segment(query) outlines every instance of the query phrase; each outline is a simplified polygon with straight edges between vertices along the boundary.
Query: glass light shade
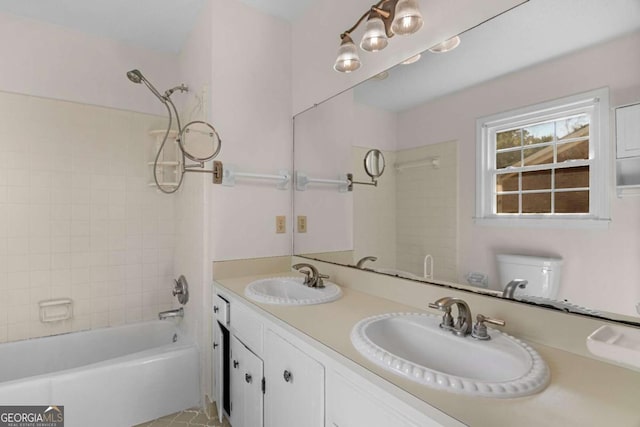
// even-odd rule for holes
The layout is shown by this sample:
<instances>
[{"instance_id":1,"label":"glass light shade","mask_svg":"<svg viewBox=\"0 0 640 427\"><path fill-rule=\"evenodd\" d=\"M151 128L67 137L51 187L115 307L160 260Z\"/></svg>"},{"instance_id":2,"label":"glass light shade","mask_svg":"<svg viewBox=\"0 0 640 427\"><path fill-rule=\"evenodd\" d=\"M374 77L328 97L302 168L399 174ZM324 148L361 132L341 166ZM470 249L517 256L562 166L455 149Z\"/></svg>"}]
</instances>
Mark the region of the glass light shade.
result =
<instances>
[{"instance_id":1,"label":"glass light shade","mask_svg":"<svg viewBox=\"0 0 640 427\"><path fill-rule=\"evenodd\" d=\"M388 42L386 34L385 26L382 20L379 16L375 16L368 19L360 45L362 49L370 52L374 52L382 50L387 46Z\"/></svg>"},{"instance_id":2,"label":"glass light shade","mask_svg":"<svg viewBox=\"0 0 640 427\"><path fill-rule=\"evenodd\" d=\"M406 35L415 33L423 26L423 19L418 6L417 0L400 0L396 6L395 16L391 26L392 33L399 35Z\"/></svg>"},{"instance_id":3,"label":"glass light shade","mask_svg":"<svg viewBox=\"0 0 640 427\"><path fill-rule=\"evenodd\" d=\"M335 71L347 73L354 71L361 66L357 51L357 48L353 41L349 35L345 35L338 50L338 55L334 67Z\"/></svg>"},{"instance_id":4,"label":"glass light shade","mask_svg":"<svg viewBox=\"0 0 640 427\"><path fill-rule=\"evenodd\" d=\"M442 42L428 49L430 52L437 53L443 53L448 52L454 49L459 46L461 39L457 36L455 36Z\"/></svg>"}]
</instances>

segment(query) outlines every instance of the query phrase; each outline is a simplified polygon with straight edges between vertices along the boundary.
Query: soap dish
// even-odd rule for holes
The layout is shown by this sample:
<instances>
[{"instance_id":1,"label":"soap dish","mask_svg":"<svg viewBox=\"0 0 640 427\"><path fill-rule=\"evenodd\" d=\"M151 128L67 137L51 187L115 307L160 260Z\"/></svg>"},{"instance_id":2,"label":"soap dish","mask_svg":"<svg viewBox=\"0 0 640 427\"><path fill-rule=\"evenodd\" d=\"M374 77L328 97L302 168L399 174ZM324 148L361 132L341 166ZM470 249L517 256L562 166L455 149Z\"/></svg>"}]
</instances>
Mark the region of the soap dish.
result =
<instances>
[{"instance_id":1,"label":"soap dish","mask_svg":"<svg viewBox=\"0 0 640 427\"><path fill-rule=\"evenodd\" d=\"M626 365L640 371L640 329L609 325L606 325L599 328L590 335L587 339L587 347L591 353L602 358Z\"/></svg>"}]
</instances>

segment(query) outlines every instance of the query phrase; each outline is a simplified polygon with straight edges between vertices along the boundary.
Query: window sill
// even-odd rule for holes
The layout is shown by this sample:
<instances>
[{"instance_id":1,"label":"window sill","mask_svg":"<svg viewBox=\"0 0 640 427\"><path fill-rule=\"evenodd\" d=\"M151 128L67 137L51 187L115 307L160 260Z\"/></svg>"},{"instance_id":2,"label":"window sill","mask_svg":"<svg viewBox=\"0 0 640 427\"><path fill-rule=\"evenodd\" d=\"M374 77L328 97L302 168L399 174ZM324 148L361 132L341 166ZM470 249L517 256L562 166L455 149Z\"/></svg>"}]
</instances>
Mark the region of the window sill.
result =
<instances>
[{"instance_id":1,"label":"window sill","mask_svg":"<svg viewBox=\"0 0 640 427\"><path fill-rule=\"evenodd\" d=\"M508 227L517 228L544 228L555 229L559 228L582 229L608 229L611 221L610 219L578 218L508 218L486 217L484 218L474 218L474 224L482 226Z\"/></svg>"}]
</instances>

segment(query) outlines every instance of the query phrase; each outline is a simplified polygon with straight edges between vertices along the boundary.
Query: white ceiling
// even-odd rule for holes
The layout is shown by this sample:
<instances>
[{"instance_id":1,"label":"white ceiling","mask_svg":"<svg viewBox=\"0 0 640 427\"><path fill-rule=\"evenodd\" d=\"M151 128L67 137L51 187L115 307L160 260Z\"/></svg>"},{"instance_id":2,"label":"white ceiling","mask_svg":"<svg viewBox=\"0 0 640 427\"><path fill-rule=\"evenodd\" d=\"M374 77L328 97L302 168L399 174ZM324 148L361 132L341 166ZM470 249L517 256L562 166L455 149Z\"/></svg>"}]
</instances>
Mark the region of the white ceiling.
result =
<instances>
[{"instance_id":1,"label":"white ceiling","mask_svg":"<svg viewBox=\"0 0 640 427\"><path fill-rule=\"evenodd\" d=\"M163 52L178 53L186 41L206 0L0 0L0 11L77 30L85 33L116 40L141 47ZM302 13L313 0L237 0L264 12L288 20L293 20Z\"/></svg>"},{"instance_id":2,"label":"white ceiling","mask_svg":"<svg viewBox=\"0 0 640 427\"><path fill-rule=\"evenodd\" d=\"M370 80L356 87L355 92L356 101L391 111L402 111L442 96L530 66L640 29L640 0L529 0L528 2L463 34L461 44L456 50L442 54L425 53L419 62L407 66L399 65L392 69L388 78L384 80Z\"/></svg>"}]
</instances>

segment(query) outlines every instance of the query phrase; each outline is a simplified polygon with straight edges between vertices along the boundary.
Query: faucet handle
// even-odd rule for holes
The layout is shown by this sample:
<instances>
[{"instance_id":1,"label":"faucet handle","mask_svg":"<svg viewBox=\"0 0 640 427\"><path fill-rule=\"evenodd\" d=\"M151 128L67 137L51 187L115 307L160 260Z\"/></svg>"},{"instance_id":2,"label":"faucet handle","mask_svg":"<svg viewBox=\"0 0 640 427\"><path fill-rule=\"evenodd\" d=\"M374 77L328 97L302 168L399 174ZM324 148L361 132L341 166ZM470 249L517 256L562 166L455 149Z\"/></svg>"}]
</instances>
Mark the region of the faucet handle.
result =
<instances>
[{"instance_id":1,"label":"faucet handle","mask_svg":"<svg viewBox=\"0 0 640 427\"><path fill-rule=\"evenodd\" d=\"M318 273L316 282L315 286L318 288L325 288L323 279L329 279L330 277L331 276L319 273Z\"/></svg>"},{"instance_id":2,"label":"faucet handle","mask_svg":"<svg viewBox=\"0 0 640 427\"><path fill-rule=\"evenodd\" d=\"M439 326L443 329L448 330L452 330L454 326L454 321L453 317L451 313L451 307L444 307L438 304L438 300L434 303L428 303L429 308L440 310L444 312L442 319L442 321Z\"/></svg>"},{"instance_id":3,"label":"faucet handle","mask_svg":"<svg viewBox=\"0 0 640 427\"><path fill-rule=\"evenodd\" d=\"M486 323L499 326L506 326L506 321L498 319L490 318L479 313L476 317L476 322L473 326L471 334L473 338L480 340L487 340L491 339L487 331Z\"/></svg>"}]
</instances>

